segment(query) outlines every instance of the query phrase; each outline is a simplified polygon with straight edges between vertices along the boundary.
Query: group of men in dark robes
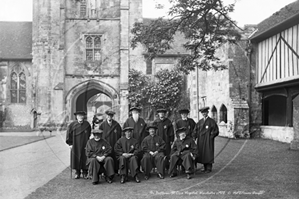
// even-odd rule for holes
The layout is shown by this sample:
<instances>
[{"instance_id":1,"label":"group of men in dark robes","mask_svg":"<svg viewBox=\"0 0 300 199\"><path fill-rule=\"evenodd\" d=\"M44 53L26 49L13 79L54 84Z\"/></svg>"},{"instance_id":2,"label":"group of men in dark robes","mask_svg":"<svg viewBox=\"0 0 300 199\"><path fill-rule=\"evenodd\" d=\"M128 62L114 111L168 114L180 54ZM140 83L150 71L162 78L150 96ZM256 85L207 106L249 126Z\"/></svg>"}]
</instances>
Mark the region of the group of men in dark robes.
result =
<instances>
[{"instance_id":1,"label":"group of men in dark robes","mask_svg":"<svg viewBox=\"0 0 300 199\"><path fill-rule=\"evenodd\" d=\"M199 110L204 117L196 124L193 119L188 118L189 109L180 109L181 118L174 124L166 117L167 109L157 109L158 118L147 125L143 118L140 117L141 108L135 106L130 108L131 116L124 122L123 127L113 118L115 112L109 110L105 112L107 118L103 120L103 115L99 114L93 118L93 130L88 122L84 120L86 113L81 111L75 113L77 121L72 122L68 127L66 143L71 147L71 169L75 170L75 179L79 179L82 173L82 178L91 178L93 184L98 184L99 180L99 175L103 175L105 179L108 183L112 183L113 179L116 174L120 175L120 182L124 183L129 180L129 177L133 178L135 182L140 183L138 175L141 169L143 172L147 181L150 178L152 171L156 169L157 177L164 180L165 170L167 170L171 178L177 176L178 165L186 174L188 179L190 179L197 163L201 163L205 166L201 172L208 173L212 171L212 165L214 162L214 138L219 134L218 127L215 121L207 116L209 107L205 107ZM90 139L92 133L94 137Z\"/></svg>"}]
</instances>

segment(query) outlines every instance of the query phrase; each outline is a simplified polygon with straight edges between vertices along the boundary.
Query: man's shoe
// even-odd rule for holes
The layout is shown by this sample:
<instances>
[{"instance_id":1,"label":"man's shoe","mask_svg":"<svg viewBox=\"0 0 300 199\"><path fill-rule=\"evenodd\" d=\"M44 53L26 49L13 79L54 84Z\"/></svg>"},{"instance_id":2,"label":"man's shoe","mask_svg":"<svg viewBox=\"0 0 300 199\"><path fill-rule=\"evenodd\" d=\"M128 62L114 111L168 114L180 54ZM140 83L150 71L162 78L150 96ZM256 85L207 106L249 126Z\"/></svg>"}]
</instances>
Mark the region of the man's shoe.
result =
<instances>
[{"instance_id":1,"label":"man's shoe","mask_svg":"<svg viewBox=\"0 0 300 199\"><path fill-rule=\"evenodd\" d=\"M205 173L209 173L213 171L211 170L206 170Z\"/></svg>"},{"instance_id":2,"label":"man's shoe","mask_svg":"<svg viewBox=\"0 0 300 199\"><path fill-rule=\"evenodd\" d=\"M138 175L134 175L136 176L134 177L136 182L139 183L140 183L140 181L138 177Z\"/></svg>"},{"instance_id":3,"label":"man's shoe","mask_svg":"<svg viewBox=\"0 0 300 199\"><path fill-rule=\"evenodd\" d=\"M150 179L149 178L148 174L147 176L146 174L144 178L146 179L144 180L146 180Z\"/></svg>"},{"instance_id":4,"label":"man's shoe","mask_svg":"<svg viewBox=\"0 0 300 199\"><path fill-rule=\"evenodd\" d=\"M105 177L105 179L110 185L112 182L112 178L110 177Z\"/></svg>"},{"instance_id":5,"label":"man's shoe","mask_svg":"<svg viewBox=\"0 0 300 199\"><path fill-rule=\"evenodd\" d=\"M91 183L94 185L96 185L100 182L98 181L96 182Z\"/></svg>"},{"instance_id":6,"label":"man's shoe","mask_svg":"<svg viewBox=\"0 0 300 199\"><path fill-rule=\"evenodd\" d=\"M177 173L173 173L169 176L172 178L177 176Z\"/></svg>"},{"instance_id":7,"label":"man's shoe","mask_svg":"<svg viewBox=\"0 0 300 199\"><path fill-rule=\"evenodd\" d=\"M161 179L164 179L164 176L162 174L158 173L158 177Z\"/></svg>"},{"instance_id":8,"label":"man's shoe","mask_svg":"<svg viewBox=\"0 0 300 199\"><path fill-rule=\"evenodd\" d=\"M191 177L189 173L187 173L187 179L191 179Z\"/></svg>"},{"instance_id":9,"label":"man's shoe","mask_svg":"<svg viewBox=\"0 0 300 199\"><path fill-rule=\"evenodd\" d=\"M80 179L80 174L75 174L75 179Z\"/></svg>"},{"instance_id":10,"label":"man's shoe","mask_svg":"<svg viewBox=\"0 0 300 199\"><path fill-rule=\"evenodd\" d=\"M201 169L200 171L203 173L207 172L206 171L206 169Z\"/></svg>"},{"instance_id":11,"label":"man's shoe","mask_svg":"<svg viewBox=\"0 0 300 199\"><path fill-rule=\"evenodd\" d=\"M121 184L125 183L125 176L123 175L121 175L121 179L120 182Z\"/></svg>"},{"instance_id":12,"label":"man's shoe","mask_svg":"<svg viewBox=\"0 0 300 199\"><path fill-rule=\"evenodd\" d=\"M88 179L88 175L85 173L84 172L83 177L84 179Z\"/></svg>"}]
</instances>

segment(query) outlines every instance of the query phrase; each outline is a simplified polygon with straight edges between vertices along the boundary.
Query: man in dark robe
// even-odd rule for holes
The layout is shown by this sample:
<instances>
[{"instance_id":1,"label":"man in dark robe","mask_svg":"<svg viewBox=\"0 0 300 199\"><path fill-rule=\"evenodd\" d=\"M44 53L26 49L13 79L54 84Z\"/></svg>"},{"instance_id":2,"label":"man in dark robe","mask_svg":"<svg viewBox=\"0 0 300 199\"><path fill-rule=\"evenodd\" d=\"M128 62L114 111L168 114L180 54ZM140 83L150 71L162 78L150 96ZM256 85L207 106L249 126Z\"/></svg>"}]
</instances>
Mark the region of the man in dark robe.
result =
<instances>
[{"instance_id":1,"label":"man in dark robe","mask_svg":"<svg viewBox=\"0 0 300 199\"><path fill-rule=\"evenodd\" d=\"M89 175L92 176L92 183L95 185L99 183L99 175L101 171L105 174L105 178L108 183L112 183L112 180L115 173L114 170L114 163L113 158L109 156L111 154L112 148L110 144L105 140L101 138L102 136L103 131L101 130L96 129L92 131L95 138L88 140L86 147L86 154L88 158L87 163L89 167Z\"/></svg>"},{"instance_id":2,"label":"man in dark robe","mask_svg":"<svg viewBox=\"0 0 300 199\"><path fill-rule=\"evenodd\" d=\"M181 114L181 119L177 120L175 124L175 130L179 129L180 128L185 127L186 129L186 134L188 137L192 137L192 134L196 124L193 119L189 118L188 119L188 115L190 111L187 109L180 109L179 112L180 116ZM178 138L178 135L175 136Z\"/></svg>"},{"instance_id":3,"label":"man in dark robe","mask_svg":"<svg viewBox=\"0 0 300 199\"><path fill-rule=\"evenodd\" d=\"M106 140L112 147L114 147L117 141L122 135L122 131L121 127L119 123L113 119L115 112L110 110L108 110L104 113L106 113L107 117L100 125L99 129L102 130L103 130L102 138ZM112 150L111 156L114 160L115 164L116 163L117 161L115 154L114 148ZM118 168L118 164L116 164L115 165L115 171L117 174Z\"/></svg>"},{"instance_id":4,"label":"man in dark robe","mask_svg":"<svg viewBox=\"0 0 300 199\"><path fill-rule=\"evenodd\" d=\"M218 136L219 132L218 126L214 120L214 119L208 117L208 111L209 107L205 107L198 110L202 113L203 117L198 123L197 123L193 133L193 138L198 141L197 142L198 151L198 155L196 158L196 162L201 163L204 165L204 170L203 168L202 172L208 173L212 171L212 165L214 162L214 141L216 136Z\"/></svg>"},{"instance_id":5,"label":"man in dark robe","mask_svg":"<svg viewBox=\"0 0 300 199\"><path fill-rule=\"evenodd\" d=\"M141 161L141 165L145 174L145 179L148 180L150 176L150 173L153 167L157 167L157 174L160 179L164 179L164 160L165 154L164 156L165 147L165 143L161 137L156 135L156 132L157 128L155 125L151 124L147 127L148 132L149 130L149 134L142 142L142 143L141 147L144 153Z\"/></svg>"},{"instance_id":6,"label":"man in dark robe","mask_svg":"<svg viewBox=\"0 0 300 199\"><path fill-rule=\"evenodd\" d=\"M67 129L66 138L66 142L71 148L71 169L75 169L76 171L75 175L75 179L79 179L81 174L81 170L82 170L83 178L87 178L87 173L88 169L86 165L87 157L86 158L85 148L91 134L91 128L90 124L86 121L84 120L86 113L83 111L79 111L74 113L76 117L77 121L72 122L68 127Z\"/></svg>"},{"instance_id":7,"label":"man in dark robe","mask_svg":"<svg viewBox=\"0 0 300 199\"><path fill-rule=\"evenodd\" d=\"M158 130L157 131L157 135L161 137L164 141L166 144L166 149L165 153L166 157L166 166L167 170L169 166L169 163L168 165L171 149L171 147L174 141L174 129L171 121L167 118L166 119L166 114L167 110L162 108L163 109L158 109L157 112L159 116L159 118L154 121L154 125L157 126Z\"/></svg>"},{"instance_id":8,"label":"man in dark robe","mask_svg":"<svg viewBox=\"0 0 300 199\"><path fill-rule=\"evenodd\" d=\"M125 136L121 137L116 143L114 147L115 149L116 156L119 162L119 166L121 178L120 182L123 183L128 179L128 168L130 171L130 173L137 183L141 182L140 181L138 177L139 168L138 163L138 158L137 156L140 152L140 146L138 140L132 137L132 133L133 129L132 127L127 127L123 129Z\"/></svg>"},{"instance_id":9,"label":"man in dark robe","mask_svg":"<svg viewBox=\"0 0 300 199\"><path fill-rule=\"evenodd\" d=\"M130 108L130 111L132 115L127 119L123 125L123 129L128 127L132 127L133 129L133 133L132 137L138 140L138 141L140 145L143 140L148 134L148 133L146 130L146 123L143 118L140 117L140 114L141 108L137 107L138 106L134 106Z\"/></svg>"},{"instance_id":10,"label":"man in dark robe","mask_svg":"<svg viewBox=\"0 0 300 199\"><path fill-rule=\"evenodd\" d=\"M172 149L171 153L170 164L169 173L171 178L177 176L177 165L182 165L184 168L187 175L187 179L191 179L191 175L189 175L193 172L195 163L194 161L197 154L197 147L192 137L187 137L186 134L186 130L183 126L182 128L177 129L176 133L180 136L179 137L175 142Z\"/></svg>"},{"instance_id":11,"label":"man in dark robe","mask_svg":"<svg viewBox=\"0 0 300 199\"><path fill-rule=\"evenodd\" d=\"M99 129L100 124L103 122L104 118L103 119L103 114L101 113L96 113L93 118L92 125L92 129Z\"/></svg>"}]
</instances>

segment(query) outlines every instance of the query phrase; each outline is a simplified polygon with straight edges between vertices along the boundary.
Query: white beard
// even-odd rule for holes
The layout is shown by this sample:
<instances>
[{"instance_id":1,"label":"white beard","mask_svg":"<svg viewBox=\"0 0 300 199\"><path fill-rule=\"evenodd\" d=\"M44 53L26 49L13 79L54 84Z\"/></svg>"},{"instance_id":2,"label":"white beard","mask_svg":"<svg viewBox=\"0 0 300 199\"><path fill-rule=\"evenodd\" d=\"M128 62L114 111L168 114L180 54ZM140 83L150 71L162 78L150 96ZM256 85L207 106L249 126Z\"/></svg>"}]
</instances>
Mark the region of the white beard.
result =
<instances>
[{"instance_id":1,"label":"white beard","mask_svg":"<svg viewBox=\"0 0 300 199\"><path fill-rule=\"evenodd\" d=\"M139 118L139 115L137 114L132 114L132 118L133 118L135 122L137 122Z\"/></svg>"}]
</instances>

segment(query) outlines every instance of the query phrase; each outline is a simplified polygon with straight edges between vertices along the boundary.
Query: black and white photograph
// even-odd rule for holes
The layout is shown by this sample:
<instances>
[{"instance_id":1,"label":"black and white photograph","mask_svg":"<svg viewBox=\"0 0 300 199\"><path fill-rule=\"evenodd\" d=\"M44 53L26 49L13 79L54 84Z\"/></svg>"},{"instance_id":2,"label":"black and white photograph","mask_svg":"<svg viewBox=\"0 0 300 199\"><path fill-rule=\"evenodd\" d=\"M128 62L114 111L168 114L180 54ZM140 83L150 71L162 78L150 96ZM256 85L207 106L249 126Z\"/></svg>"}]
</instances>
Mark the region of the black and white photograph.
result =
<instances>
[{"instance_id":1,"label":"black and white photograph","mask_svg":"<svg viewBox=\"0 0 300 199\"><path fill-rule=\"evenodd\" d=\"M186 199L297 199L299 195L299 0L0 0L0 199L121 199Z\"/></svg>"}]
</instances>

